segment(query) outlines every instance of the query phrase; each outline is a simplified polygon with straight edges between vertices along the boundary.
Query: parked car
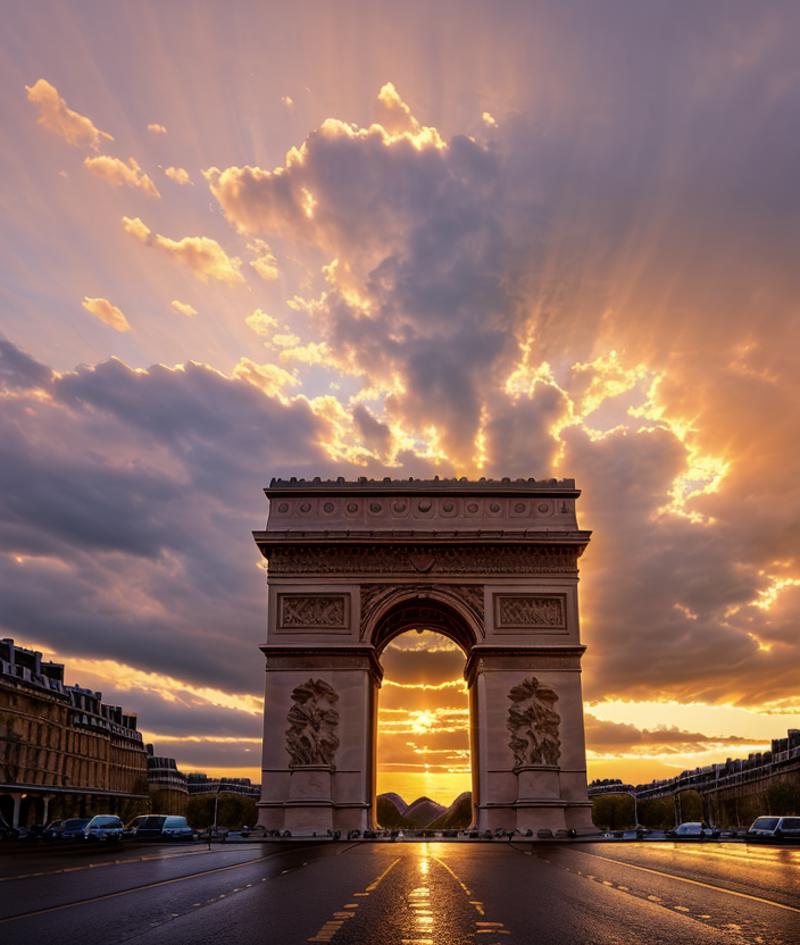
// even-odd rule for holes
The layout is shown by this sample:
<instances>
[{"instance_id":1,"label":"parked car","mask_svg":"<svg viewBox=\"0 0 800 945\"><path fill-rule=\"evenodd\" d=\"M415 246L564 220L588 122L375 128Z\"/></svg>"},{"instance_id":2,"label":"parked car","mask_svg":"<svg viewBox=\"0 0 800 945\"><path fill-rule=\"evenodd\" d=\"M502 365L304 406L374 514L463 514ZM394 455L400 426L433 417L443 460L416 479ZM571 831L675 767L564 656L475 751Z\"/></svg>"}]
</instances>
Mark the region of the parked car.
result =
<instances>
[{"instance_id":1,"label":"parked car","mask_svg":"<svg viewBox=\"0 0 800 945\"><path fill-rule=\"evenodd\" d=\"M746 835L748 840L783 840L800 842L800 817L794 816L760 816L753 822Z\"/></svg>"},{"instance_id":2,"label":"parked car","mask_svg":"<svg viewBox=\"0 0 800 945\"><path fill-rule=\"evenodd\" d=\"M60 827L55 838L62 840L80 840L84 839L84 831L92 818L72 818L60 822Z\"/></svg>"},{"instance_id":3,"label":"parked car","mask_svg":"<svg viewBox=\"0 0 800 945\"><path fill-rule=\"evenodd\" d=\"M126 828L125 834L135 840L194 840L194 832L188 824L186 817L174 815L143 815L134 819Z\"/></svg>"},{"instance_id":4,"label":"parked car","mask_svg":"<svg viewBox=\"0 0 800 945\"><path fill-rule=\"evenodd\" d=\"M687 840L689 839L700 840L719 837L719 829L709 827L705 822L684 822L674 829L667 831L667 837Z\"/></svg>"},{"instance_id":5,"label":"parked car","mask_svg":"<svg viewBox=\"0 0 800 945\"><path fill-rule=\"evenodd\" d=\"M122 840L124 828L122 820L117 815L96 815L90 819L83 830L83 839L93 841L113 842Z\"/></svg>"},{"instance_id":6,"label":"parked car","mask_svg":"<svg viewBox=\"0 0 800 945\"><path fill-rule=\"evenodd\" d=\"M61 839L65 822L66 821L60 819L49 822L44 830L43 839L50 841Z\"/></svg>"}]
</instances>

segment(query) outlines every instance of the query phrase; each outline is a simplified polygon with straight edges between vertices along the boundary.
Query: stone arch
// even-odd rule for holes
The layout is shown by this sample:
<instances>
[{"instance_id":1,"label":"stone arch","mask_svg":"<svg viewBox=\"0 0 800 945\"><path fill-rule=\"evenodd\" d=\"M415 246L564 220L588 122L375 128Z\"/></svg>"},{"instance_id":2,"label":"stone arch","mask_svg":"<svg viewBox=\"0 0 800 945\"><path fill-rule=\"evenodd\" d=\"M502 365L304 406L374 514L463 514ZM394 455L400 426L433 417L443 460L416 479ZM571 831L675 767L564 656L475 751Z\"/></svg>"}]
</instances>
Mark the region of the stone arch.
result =
<instances>
[{"instance_id":1,"label":"stone arch","mask_svg":"<svg viewBox=\"0 0 800 945\"><path fill-rule=\"evenodd\" d=\"M476 826L480 829L593 833L587 789L580 665L584 649L579 634L578 561L591 535L578 527L575 505L580 494L572 480L437 480L274 481L266 491L271 507L266 529L253 534L267 564L267 639L263 647L267 673L259 823L268 828L308 835L370 827L375 803L376 725L383 649L401 632L419 627L443 633L463 650L470 705L470 744ZM329 721L328 751L293 757L287 727L300 694L311 693L301 704ZM548 751L530 751L530 720L549 734ZM518 693L538 692L542 698L520 708Z\"/></svg>"},{"instance_id":2,"label":"stone arch","mask_svg":"<svg viewBox=\"0 0 800 945\"><path fill-rule=\"evenodd\" d=\"M466 658L484 634L482 623L482 588L470 588L467 594L461 589L431 585L388 585L373 599L367 613L363 617L363 638L372 644L378 657L391 640L410 629L429 629L448 637L460 647ZM478 594L481 599L480 613L476 604Z\"/></svg>"}]
</instances>

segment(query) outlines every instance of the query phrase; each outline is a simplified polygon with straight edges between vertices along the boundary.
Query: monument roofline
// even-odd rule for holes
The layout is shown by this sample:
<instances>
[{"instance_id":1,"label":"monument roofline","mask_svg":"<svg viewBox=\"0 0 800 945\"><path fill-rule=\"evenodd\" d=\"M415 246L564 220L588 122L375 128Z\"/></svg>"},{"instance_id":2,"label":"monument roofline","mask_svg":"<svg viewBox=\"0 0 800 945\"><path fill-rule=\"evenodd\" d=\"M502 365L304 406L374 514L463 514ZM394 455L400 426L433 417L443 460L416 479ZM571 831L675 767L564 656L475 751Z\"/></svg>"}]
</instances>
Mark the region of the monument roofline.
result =
<instances>
[{"instance_id":1,"label":"monument roofline","mask_svg":"<svg viewBox=\"0 0 800 945\"><path fill-rule=\"evenodd\" d=\"M352 495L399 495L441 493L452 495L516 495L535 496L542 495L577 498L581 491L576 489L574 479L513 479L509 478L469 480L465 477L458 478L408 479L371 479L364 477L354 480L346 480L343 476L333 480L324 480L318 477L309 480L293 477L288 480L273 478L264 492L268 497L280 495L334 494L341 493Z\"/></svg>"},{"instance_id":2,"label":"monument roofline","mask_svg":"<svg viewBox=\"0 0 800 945\"><path fill-rule=\"evenodd\" d=\"M440 531L406 530L376 530L372 531L352 530L300 531L290 529L276 530L253 530L252 534L257 545L294 545L304 543L330 545L339 543L372 545L376 542L392 544L426 543L447 545L480 544L533 544L576 545L584 548L588 545L592 532L587 530L562 531L557 529L485 530L466 531L444 530Z\"/></svg>"}]
</instances>

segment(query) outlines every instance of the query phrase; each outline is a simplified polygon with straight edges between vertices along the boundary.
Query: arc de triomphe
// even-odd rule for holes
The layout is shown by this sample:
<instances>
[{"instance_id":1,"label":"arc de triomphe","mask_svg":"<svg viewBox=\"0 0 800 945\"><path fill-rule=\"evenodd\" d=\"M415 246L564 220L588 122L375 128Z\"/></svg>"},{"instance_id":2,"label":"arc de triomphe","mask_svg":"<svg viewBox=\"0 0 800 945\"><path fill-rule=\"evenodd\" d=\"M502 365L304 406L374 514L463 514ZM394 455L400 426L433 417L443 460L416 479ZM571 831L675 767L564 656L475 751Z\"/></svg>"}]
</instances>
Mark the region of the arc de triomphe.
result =
<instances>
[{"instance_id":1,"label":"arc de triomphe","mask_svg":"<svg viewBox=\"0 0 800 945\"><path fill-rule=\"evenodd\" d=\"M575 506L579 493L572 480L407 480L310 481L274 479L266 492L270 505L267 528L253 535L268 564L268 606L263 757L263 783L259 821L267 829L289 830L295 834L374 827L377 708L382 650L395 636L410 629L432 629L449 637L464 650L469 691L474 824L478 829L574 829L579 833L594 832L587 793L580 663L584 648L579 641L577 560L586 547L591 533L577 529Z\"/></svg>"}]
</instances>

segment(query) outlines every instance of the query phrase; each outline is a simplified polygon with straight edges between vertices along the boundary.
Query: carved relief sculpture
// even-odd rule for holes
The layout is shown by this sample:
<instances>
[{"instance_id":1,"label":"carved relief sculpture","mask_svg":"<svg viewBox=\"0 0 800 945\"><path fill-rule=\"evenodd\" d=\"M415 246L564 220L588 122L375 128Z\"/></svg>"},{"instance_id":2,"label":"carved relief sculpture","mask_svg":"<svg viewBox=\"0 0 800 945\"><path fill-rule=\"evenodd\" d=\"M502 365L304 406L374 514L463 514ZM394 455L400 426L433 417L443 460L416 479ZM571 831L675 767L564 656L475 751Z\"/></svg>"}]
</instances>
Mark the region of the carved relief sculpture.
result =
<instances>
[{"instance_id":1,"label":"carved relief sculpture","mask_svg":"<svg viewBox=\"0 0 800 945\"><path fill-rule=\"evenodd\" d=\"M529 677L509 691L510 704L508 715L507 728L511 735L509 746L513 752L516 767L532 765L557 765L560 757L560 737L559 733L560 717L554 707L559 697L551 687L539 683L536 677Z\"/></svg>"},{"instance_id":2,"label":"carved relief sculpture","mask_svg":"<svg viewBox=\"0 0 800 945\"><path fill-rule=\"evenodd\" d=\"M497 610L496 622L498 627L520 628L525 627L542 627L559 629L566 628L563 597L557 596L525 595L500 595L496 596Z\"/></svg>"},{"instance_id":3,"label":"carved relief sculpture","mask_svg":"<svg viewBox=\"0 0 800 945\"><path fill-rule=\"evenodd\" d=\"M286 732L286 745L290 758L290 767L309 765L326 765L333 766L335 753L339 746L339 740L336 731L339 720L338 710L334 706L340 697L331 685L320 679L310 679L305 683L295 688L292 693L293 704L287 716L289 727Z\"/></svg>"},{"instance_id":4,"label":"carved relief sculpture","mask_svg":"<svg viewBox=\"0 0 800 945\"><path fill-rule=\"evenodd\" d=\"M280 624L281 628L324 627L341 627L347 625L346 608L346 598L341 595L306 595L280 594L279 598L280 612Z\"/></svg>"}]
</instances>

